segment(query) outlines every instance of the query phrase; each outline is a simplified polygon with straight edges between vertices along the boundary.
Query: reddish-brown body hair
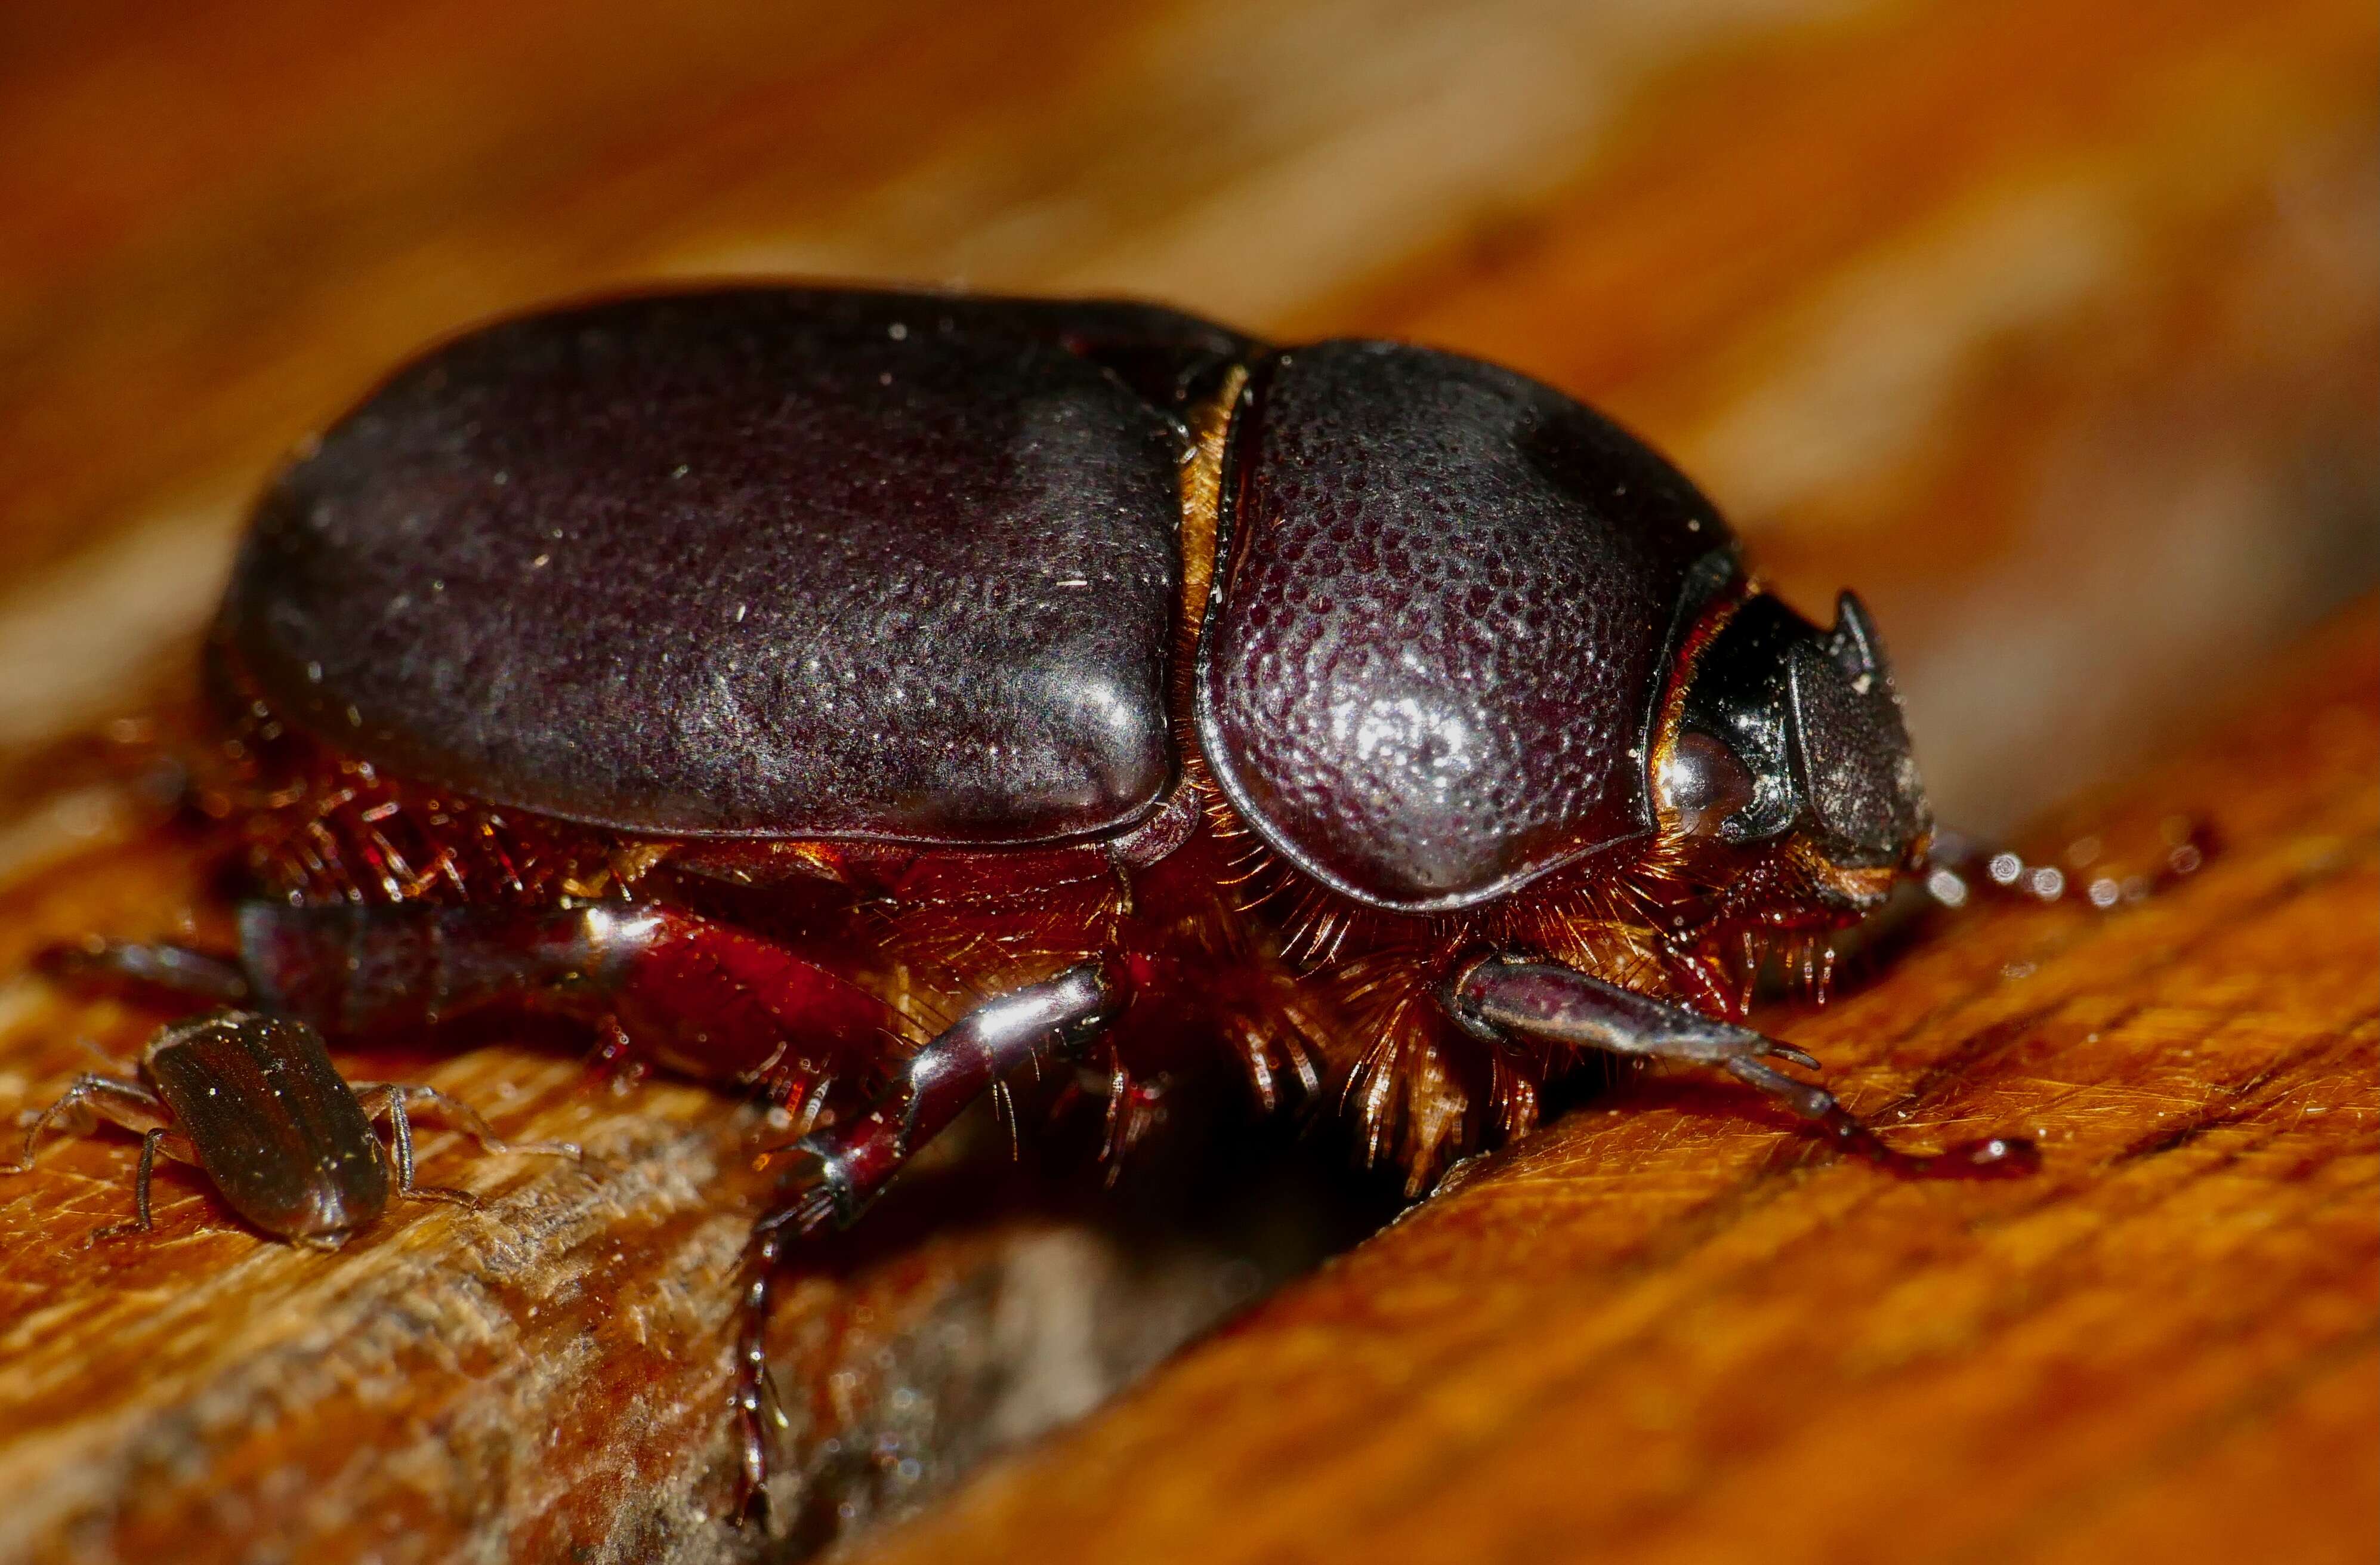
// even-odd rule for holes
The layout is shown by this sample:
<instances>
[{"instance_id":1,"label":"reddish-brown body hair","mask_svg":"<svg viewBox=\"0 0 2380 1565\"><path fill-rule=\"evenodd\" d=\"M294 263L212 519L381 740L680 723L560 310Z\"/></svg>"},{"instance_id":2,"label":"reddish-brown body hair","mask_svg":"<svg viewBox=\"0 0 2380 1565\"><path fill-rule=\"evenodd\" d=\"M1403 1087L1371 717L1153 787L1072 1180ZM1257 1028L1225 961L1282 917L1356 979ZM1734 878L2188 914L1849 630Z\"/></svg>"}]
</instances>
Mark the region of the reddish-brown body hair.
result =
<instances>
[{"instance_id":1,"label":"reddish-brown body hair","mask_svg":"<svg viewBox=\"0 0 2380 1565\"><path fill-rule=\"evenodd\" d=\"M1434 993L1462 964L1488 951L1565 963L1630 988L1675 996L1721 1016L1740 1013L1754 965L1780 940L1798 943L1814 983L1826 977L1811 937L1845 920L1812 896L1804 869L1786 855L1716 875L1668 830L1569 866L1493 904L1451 915L1412 916L1372 911L1307 879L1238 824L1190 744L1172 809L1187 839L1142 864L1130 842L965 852L840 841L701 842L628 837L486 805L386 776L294 732L244 691L209 809L238 831L249 873L263 894L298 904L410 904L544 911L601 899L684 908L783 944L883 1001L898 1025L868 1039L774 1059L757 1084L812 1124L851 1114L903 1054L978 1000L1104 952L1122 962L1133 983L1134 1003L1090 1055L1089 1078L1059 1098L1103 1097L1105 1153L1120 1158L1160 1115L1168 1087L1194 1073L1235 1067L1260 1110L1298 1102L1344 1108L1366 1160L1399 1164L1417 1189L1457 1155L1533 1126L1544 1082L1572 1062L1568 1052L1524 1040L1489 1042L1454 1025Z\"/></svg>"}]
</instances>

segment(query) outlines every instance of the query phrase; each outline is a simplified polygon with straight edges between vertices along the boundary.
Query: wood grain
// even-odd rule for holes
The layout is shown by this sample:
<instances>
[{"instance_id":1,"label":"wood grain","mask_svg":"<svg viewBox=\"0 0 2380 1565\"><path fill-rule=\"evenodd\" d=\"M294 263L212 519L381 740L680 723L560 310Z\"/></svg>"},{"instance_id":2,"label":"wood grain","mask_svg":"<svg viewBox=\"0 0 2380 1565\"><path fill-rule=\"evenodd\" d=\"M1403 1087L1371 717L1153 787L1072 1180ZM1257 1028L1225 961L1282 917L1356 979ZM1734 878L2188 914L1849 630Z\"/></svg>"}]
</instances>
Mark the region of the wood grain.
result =
<instances>
[{"instance_id":1,"label":"wood grain","mask_svg":"<svg viewBox=\"0 0 2380 1565\"><path fill-rule=\"evenodd\" d=\"M2132 916L2007 910L1934 928L1842 1010L1778 1022L1917 1132L2039 1122L2053 1167L2022 1188L1907 1188L1828 1161L1718 1090L1667 1077L1594 1102L1184 1358L1139 1398L961 1495L893 1554L1266 1558L1670 1555L2365 1558L2374 1528L2370 612L2277 685L2257 671L2372 580L2380 484L2380 25L2349 0L1769 4L1224 4L575 6L396 0L361 13L266 0L13 9L0 36L0 1111L47 1099L99 1051L128 1057L156 1015L62 995L23 972L46 940L219 928L225 905L195 844L161 827L142 757L189 730L188 661L245 501L275 455L423 340L533 300L662 276L778 271L1149 294L1280 334L1405 334L1512 362L1617 411L1708 483L1788 594L1814 608L1855 581L1887 626L1936 798L1951 819L2000 830L2097 783L2040 842L2100 831L2111 855L2153 855L2163 811L2214 811L2232 846L2199 883ZM420 1075L489 1108L505 1132L587 1142L584 1170L429 1147L438 1176L487 1193L481 1214L407 1207L331 1258L259 1244L181 1173L162 1179L159 1242L82 1249L128 1203L128 1140L62 1146L0 1203L0 1559L792 1558L920 1511L992 1456L1087 1413L1183 1341L1378 1219L1389 1193L1349 1174L1330 1119L1149 1168L1137 1193L962 1168L788 1293L775 1340L797 1427L775 1536L722 1530L725 1265L759 1191L757 1112L680 1084L590 1090L567 1040L504 1036L455 1059L349 1059L357 1074ZM2143 780L2142 759L2219 730L2220 743ZM2220 716L2246 688L2267 692L2244 728Z\"/></svg>"}]
</instances>

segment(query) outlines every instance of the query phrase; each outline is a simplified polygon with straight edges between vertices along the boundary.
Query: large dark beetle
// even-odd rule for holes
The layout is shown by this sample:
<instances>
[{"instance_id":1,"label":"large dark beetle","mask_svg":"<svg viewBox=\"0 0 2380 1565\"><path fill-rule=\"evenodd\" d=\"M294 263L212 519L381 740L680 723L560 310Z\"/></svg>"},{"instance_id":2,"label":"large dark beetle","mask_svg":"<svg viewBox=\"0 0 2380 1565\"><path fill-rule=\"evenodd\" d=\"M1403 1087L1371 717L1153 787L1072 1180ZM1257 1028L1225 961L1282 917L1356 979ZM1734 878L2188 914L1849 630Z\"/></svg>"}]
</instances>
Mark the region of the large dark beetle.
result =
<instances>
[{"instance_id":1,"label":"large dark beetle","mask_svg":"<svg viewBox=\"0 0 2380 1565\"><path fill-rule=\"evenodd\" d=\"M859 1211L925 1140L1026 1062L1104 1101L1110 1150L1127 1146L1184 1071L1232 1060L1267 1107L1293 1092L1345 1103L1372 1158L1401 1161L1418 1186L1453 1153L1533 1123L1540 1084L1590 1049L1718 1063L1870 1156L1928 1172L2018 1167L2030 1148L1995 1138L1923 1159L1887 1150L1826 1093L1769 1063L1815 1062L1738 1025L1752 964L1777 949L1796 959L1876 905L1925 852L1930 822L1879 637L1849 593L1823 630L1763 591L1710 502L1644 443L1564 395L1496 366L1397 343L1334 341L1286 350L1152 306L747 286L606 302L481 329L408 367L301 455L262 498L212 638L212 676L233 723L214 808L243 828L258 895L242 908L236 958L119 945L105 963L309 1020L337 1038L416 1026L501 1002L584 1017L618 1055L768 1088L805 1129L780 1207L759 1224L741 1370L747 1473L763 1471L759 1325L783 1243Z\"/></svg>"}]
</instances>

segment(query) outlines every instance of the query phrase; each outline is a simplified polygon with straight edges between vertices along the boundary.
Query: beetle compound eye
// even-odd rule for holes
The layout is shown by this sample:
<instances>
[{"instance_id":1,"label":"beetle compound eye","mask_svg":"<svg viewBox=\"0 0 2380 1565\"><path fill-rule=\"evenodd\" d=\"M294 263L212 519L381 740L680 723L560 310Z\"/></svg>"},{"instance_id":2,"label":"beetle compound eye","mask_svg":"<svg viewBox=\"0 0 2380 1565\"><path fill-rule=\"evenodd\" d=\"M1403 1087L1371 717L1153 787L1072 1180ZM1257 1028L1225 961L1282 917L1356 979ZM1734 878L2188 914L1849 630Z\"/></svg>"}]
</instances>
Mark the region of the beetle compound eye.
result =
<instances>
[{"instance_id":1,"label":"beetle compound eye","mask_svg":"<svg viewBox=\"0 0 2380 1565\"><path fill-rule=\"evenodd\" d=\"M1715 835L1723 821L1753 803L1756 790L1752 773L1722 740L1699 731L1682 731L1661 769L1658 782L1660 807L1664 813L1677 816L1681 829L1691 837Z\"/></svg>"}]
</instances>

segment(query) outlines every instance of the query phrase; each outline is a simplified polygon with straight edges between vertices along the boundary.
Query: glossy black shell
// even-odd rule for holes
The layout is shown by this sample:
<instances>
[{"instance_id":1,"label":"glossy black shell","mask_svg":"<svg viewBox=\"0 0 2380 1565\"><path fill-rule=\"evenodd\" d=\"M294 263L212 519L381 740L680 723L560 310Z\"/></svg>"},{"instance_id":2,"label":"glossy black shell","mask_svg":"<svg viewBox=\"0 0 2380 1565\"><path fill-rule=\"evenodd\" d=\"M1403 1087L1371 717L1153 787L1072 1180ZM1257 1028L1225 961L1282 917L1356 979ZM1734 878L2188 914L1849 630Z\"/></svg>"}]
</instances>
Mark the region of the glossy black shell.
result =
<instances>
[{"instance_id":1,"label":"glossy black shell","mask_svg":"<svg viewBox=\"0 0 2380 1565\"><path fill-rule=\"evenodd\" d=\"M315 1030L297 1020L244 1013L217 1013L165 1027L143 1053L142 1070L174 1113L176 1128L189 1139L202 1167L227 1203L260 1229L286 1238L340 1234L381 1214L389 1201L392 1181L384 1157L355 1092L338 1074Z\"/></svg>"},{"instance_id":2,"label":"glossy black shell","mask_svg":"<svg viewBox=\"0 0 2380 1565\"><path fill-rule=\"evenodd\" d=\"M1177 380L1239 345L1228 333L1160 310L1124 306L1049 306L831 290L736 289L621 301L506 322L455 341L397 375L282 476L262 503L227 595L223 630L248 675L274 705L348 753L488 800L612 829L673 835L848 836L969 843L1034 842L1111 830L1145 813L1173 770L1164 685L1180 588Z\"/></svg>"},{"instance_id":3,"label":"glossy black shell","mask_svg":"<svg viewBox=\"0 0 2380 1565\"><path fill-rule=\"evenodd\" d=\"M565 819L648 835L850 838L988 846L1110 835L1145 817L1179 770L1171 666L1197 530L1182 526L1192 419L1245 370L1225 443L1217 566L1194 668L1196 730L1214 775L1251 828L1304 871L1375 907L1421 912L1473 904L1654 825L1645 761L1672 649L1694 608L1735 570L1732 541L1709 502L1643 443L1553 389L1479 361L1403 345L1337 341L1280 353L1210 323L1153 307L821 289L735 288L611 302L526 318L463 336L400 372L283 475L262 502L227 595L219 644L250 687L302 729L392 773Z\"/></svg>"}]
</instances>

